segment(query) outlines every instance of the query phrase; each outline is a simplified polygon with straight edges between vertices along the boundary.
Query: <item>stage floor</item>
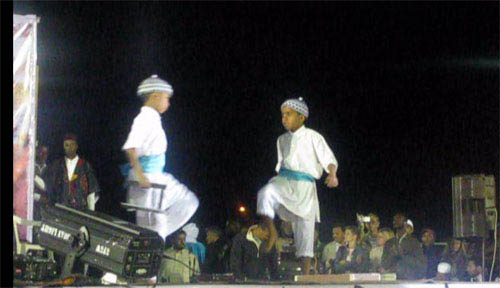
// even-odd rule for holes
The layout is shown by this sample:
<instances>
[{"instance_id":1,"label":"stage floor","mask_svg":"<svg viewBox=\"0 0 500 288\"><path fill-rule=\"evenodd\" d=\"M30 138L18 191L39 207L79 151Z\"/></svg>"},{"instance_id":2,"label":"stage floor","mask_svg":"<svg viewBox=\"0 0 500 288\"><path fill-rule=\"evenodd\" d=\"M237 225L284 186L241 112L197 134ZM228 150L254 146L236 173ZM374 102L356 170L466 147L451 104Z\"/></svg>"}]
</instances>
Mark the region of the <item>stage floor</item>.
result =
<instances>
[{"instance_id":1,"label":"stage floor","mask_svg":"<svg viewBox=\"0 0 500 288\"><path fill-rule=\"evenodd\" d=\"M330 287L339 288L343 287L348 288L371 288L369 287L378 288L382 287L395 288L419 288L417 287L449 288L487 287L486 288L500 287L500 282L484 282L480 283L462 282L436 282L432 283L426 282L401 282L384 283L356 283L334 284L296 284L290 283L246 284L205 283L201 283L180 285L133 285L121 286L122 287L155 287L159 288L166 287L186 287L193 288L198 287L203 288L232 287L239 288L243 287L248 288L263 288L267 287L296 288L319 287ZM110 285L105 286L78 286L81 287L120 287L120 286ZM39 286L23 286L26 287L41 287ZM76 286L67 286L71 288Z\"/></svg>"}]
</instances>

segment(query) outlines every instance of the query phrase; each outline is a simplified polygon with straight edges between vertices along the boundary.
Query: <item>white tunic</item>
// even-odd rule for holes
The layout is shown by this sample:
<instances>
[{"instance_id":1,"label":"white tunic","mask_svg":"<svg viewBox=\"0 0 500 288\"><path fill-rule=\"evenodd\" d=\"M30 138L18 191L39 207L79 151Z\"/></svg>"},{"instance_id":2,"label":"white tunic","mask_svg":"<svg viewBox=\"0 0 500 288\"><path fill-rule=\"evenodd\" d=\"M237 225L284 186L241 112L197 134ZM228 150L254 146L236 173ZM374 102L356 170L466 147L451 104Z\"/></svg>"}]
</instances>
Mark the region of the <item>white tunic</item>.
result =
<instances>
[{"instance_id":1,"label":"white tunic","mask_svg":"<svg viewBox=\"0 0 500 288\"><path fill-rule=\"evenodd\" d=\"M271 179L268 184L260 192L262 200L258 202L258 213L274 218L274 211L285 221L295 221L297 217L318 222L320 221L320 216L319 205L315 182L291 180L280 176L276 176ZM328 171L328 166L332 164L338 167L338 162L323 136L311 129L303 126L294 132L288 132L280 136L277 142L278 158L278 162L276 166L276 172L283 168L308 174L317 179L321 178L323 171ZM264 198L272 199L267 202Z\"/></svg>"},{"instance_id":2,"label":"white tunic","mask_svg":"<svg viewBox=\"0 0 500 288\"><path fill-rule=\"evenodd\" d=\"M137 224L156 231L164 238L184 225L194 213L198 207L199 203L197 197L186 186L181 183L172 175L162 171L151 173L143 172L151 183L166 185L166 190L150 188L144 188L134 185L130 186L128 190L127 201L132 204L149 208L161 209L165 211L163 214L142 212L138 211L136 215ZM150 107L143 106L133 122L131 130L125 143L122 147L122 151L135 148L138 159L139 157L152 155L160 155L165 153L167 149L167 138L162 126L160 114L154 109ZM137 180L134 169L130 169L128 179L131 180Z\"/></svg>"},{"instance_id":3,"label":"white tunic","mask_svg":"<svg viewBox=\"0 0 500 288\"><path fill-rule=\"evenodd\" d=\"M160 114L154 109L147 106L143 106L140 112L134 120L131 130L125 143L122 148L122 150L127 150L133 148L135 148L138 157L152 155L164 154L167 149L167 138L162 126Z\"/></svg>"},{"instance_id":4,"label":"white tunic","mask_svg":"<svg viewBox=\"0 0 500 288\"><path fill-rule=\"evenodd\" d=\"M278 155L278 161L276 167L276 172L279 172L281 167L291 170L298 171L309 174L316 179L320 179L324 170L329 174L328 167L331 163L337 167L338 167L338 163L332 151L321 134L311 129L307 128L304 125L294 132L288 132L280 136L277 141Z\"/></svg>"}]
</instances>

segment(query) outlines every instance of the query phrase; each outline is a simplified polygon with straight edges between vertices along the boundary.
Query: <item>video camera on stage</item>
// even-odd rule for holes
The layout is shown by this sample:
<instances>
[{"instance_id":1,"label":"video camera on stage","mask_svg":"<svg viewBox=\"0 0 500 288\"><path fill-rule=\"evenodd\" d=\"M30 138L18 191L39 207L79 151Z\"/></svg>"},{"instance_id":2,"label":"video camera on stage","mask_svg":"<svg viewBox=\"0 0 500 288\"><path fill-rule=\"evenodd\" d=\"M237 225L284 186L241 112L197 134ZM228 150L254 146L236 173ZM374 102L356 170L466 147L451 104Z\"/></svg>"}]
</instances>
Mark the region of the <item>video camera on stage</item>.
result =
<instances>
[{"instance_id":1,"label":"video camera on stage","mask_svg":"<svg viewBox=\"0 0 500 288\"><path fill-rule=\"evenodd\" d=\"M71 274L75 259L79 260L104 271L113 273L126 279L149 278L157 275L160 266L164 243L161 237L153 231L105 214L88 210L83 211L70 208L56 203L54 207L50 207L42 211L42 223L39 234L40 245L57 253L65 255L65 261L62 271L63 277Z\"/></svg>"}]
</instances>

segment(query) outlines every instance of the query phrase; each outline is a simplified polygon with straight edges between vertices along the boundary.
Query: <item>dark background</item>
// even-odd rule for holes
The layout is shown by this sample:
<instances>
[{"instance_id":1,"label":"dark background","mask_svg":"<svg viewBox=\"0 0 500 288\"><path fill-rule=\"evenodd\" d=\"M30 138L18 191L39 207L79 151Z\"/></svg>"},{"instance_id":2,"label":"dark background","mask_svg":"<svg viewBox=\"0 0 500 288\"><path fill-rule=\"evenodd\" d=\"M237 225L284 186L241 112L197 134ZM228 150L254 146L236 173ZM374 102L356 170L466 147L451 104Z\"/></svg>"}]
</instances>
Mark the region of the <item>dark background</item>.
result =
<instances>
[{"instance_id":1,"label":"dark background","mask_svg":"<svg viewBox=\"0 0 500 288\"><path fill-rule=\"evenodd\" d=\"M356 212L380 214L383 226L392 226L391 217L397 211L407 212L418 232L426 225L438 230L438 241L452 235L451 178L456 175L482 173L495 176L498 184L499 163L499 4L494 2L470 3L415 3L397 2L375 3L264 3L78 2L15 2L14 14L35 14L41 18L38 27L39 92L37 138L49 148L50 160L63 156L62 137L67 131L79 134L79 155L90 161L95 169L103 192L96 209L123 218L129 217L118 204L126 199L117 165L126 161L121 148L141 104L135 94L138 84L153 73L171 82L175 90L171 108L162 118L168 138L167 170L193 190L202 202L193 220L203 227L213 224L223 226L227 218L235 213L238 204L245 204L254 213L257 192L275 172L277 137L284 132L279 109L282 102L298 93L306 100L311 114L305 125L323 134L339 161L339 188L330 190L323 185L324 176L318 183L322 222L320 228L322 241L330 240L330 225L334 220L354 224Z\"/></svg>"}]
</instances>

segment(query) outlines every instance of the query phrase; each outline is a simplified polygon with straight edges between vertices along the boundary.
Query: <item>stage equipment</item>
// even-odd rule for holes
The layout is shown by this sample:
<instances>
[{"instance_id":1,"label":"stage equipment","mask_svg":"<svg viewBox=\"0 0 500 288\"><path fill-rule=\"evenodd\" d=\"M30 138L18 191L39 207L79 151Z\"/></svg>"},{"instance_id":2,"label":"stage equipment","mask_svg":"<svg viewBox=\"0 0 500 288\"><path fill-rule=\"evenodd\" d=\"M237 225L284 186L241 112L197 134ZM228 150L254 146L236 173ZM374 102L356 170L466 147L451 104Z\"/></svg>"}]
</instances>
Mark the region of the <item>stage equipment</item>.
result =
<instances>
[{"instance_id":1,"label":"stage equipment","mask_svg":"<svg viewBox=\"0 0 500 288\"><path fill-rule=\"evenodd\" d=\"M481 173L480 175L467 175L457 176L452 178L452 187L453 217L454 237L460 238L475 237L479 237L483 238L487 237L487 227L485 209L487 190L488 185L492 181Z\"/></svg>"},{"instance_id":2,"label":"stage equipment","mask_svg":"<svg viewBox=\"0 0 500 288\"><path fill-rule=\"evenodd\" d=\"M277 266L278 279L283 280L293 280L295 275L301 275L301 267L300 263L295 254L296 254L295 250L295 246L291 245L283 247L282 251L278 253Z\"/></svg>"},{"instance_id":3,"label":"stage equipment","mask_svg":"<svg viewBox=\"0 0 500 288\"><path fill-rule=\"evenodd\" d=\"M297 275L294 277L294 281L299 283L303 283L328 284L335 283L340 284L355 283L378 282L392 282L396 280L396 275L393 273L388 274L370 273L351 273L349 274L327 274L305 275Z\"/></svg>"},{"instance_id":4,"label":"stage equipment","mask_svg":"<svg viewBox=\"0 0 500 288\"><path fill-rule=\"evenodd\" d=\"M105 214L89 210L81 211L57 204L42 211L42 224L39 234L39 241L42 246L65 255L65 261L62 273L63 277L71 274L74 262L77 258L81 261L104 271L113 273L126 279L145 278L156 276L160 266L164 243L162 238L155 232Z\"/></svg>"},{"instance_id":5,"label":"stage equipment","mask_svg":"<svg viewBox=\"0 0 500 288\"><path fill-rule=\"evenodd\" d=\"M58 275L58 267L56 262L52 259L45 257L34 256L28 255L18 254L14 254L13 261L14 279L24 281L49 281L55 279Z\"/></svg>"}]
</instances>

